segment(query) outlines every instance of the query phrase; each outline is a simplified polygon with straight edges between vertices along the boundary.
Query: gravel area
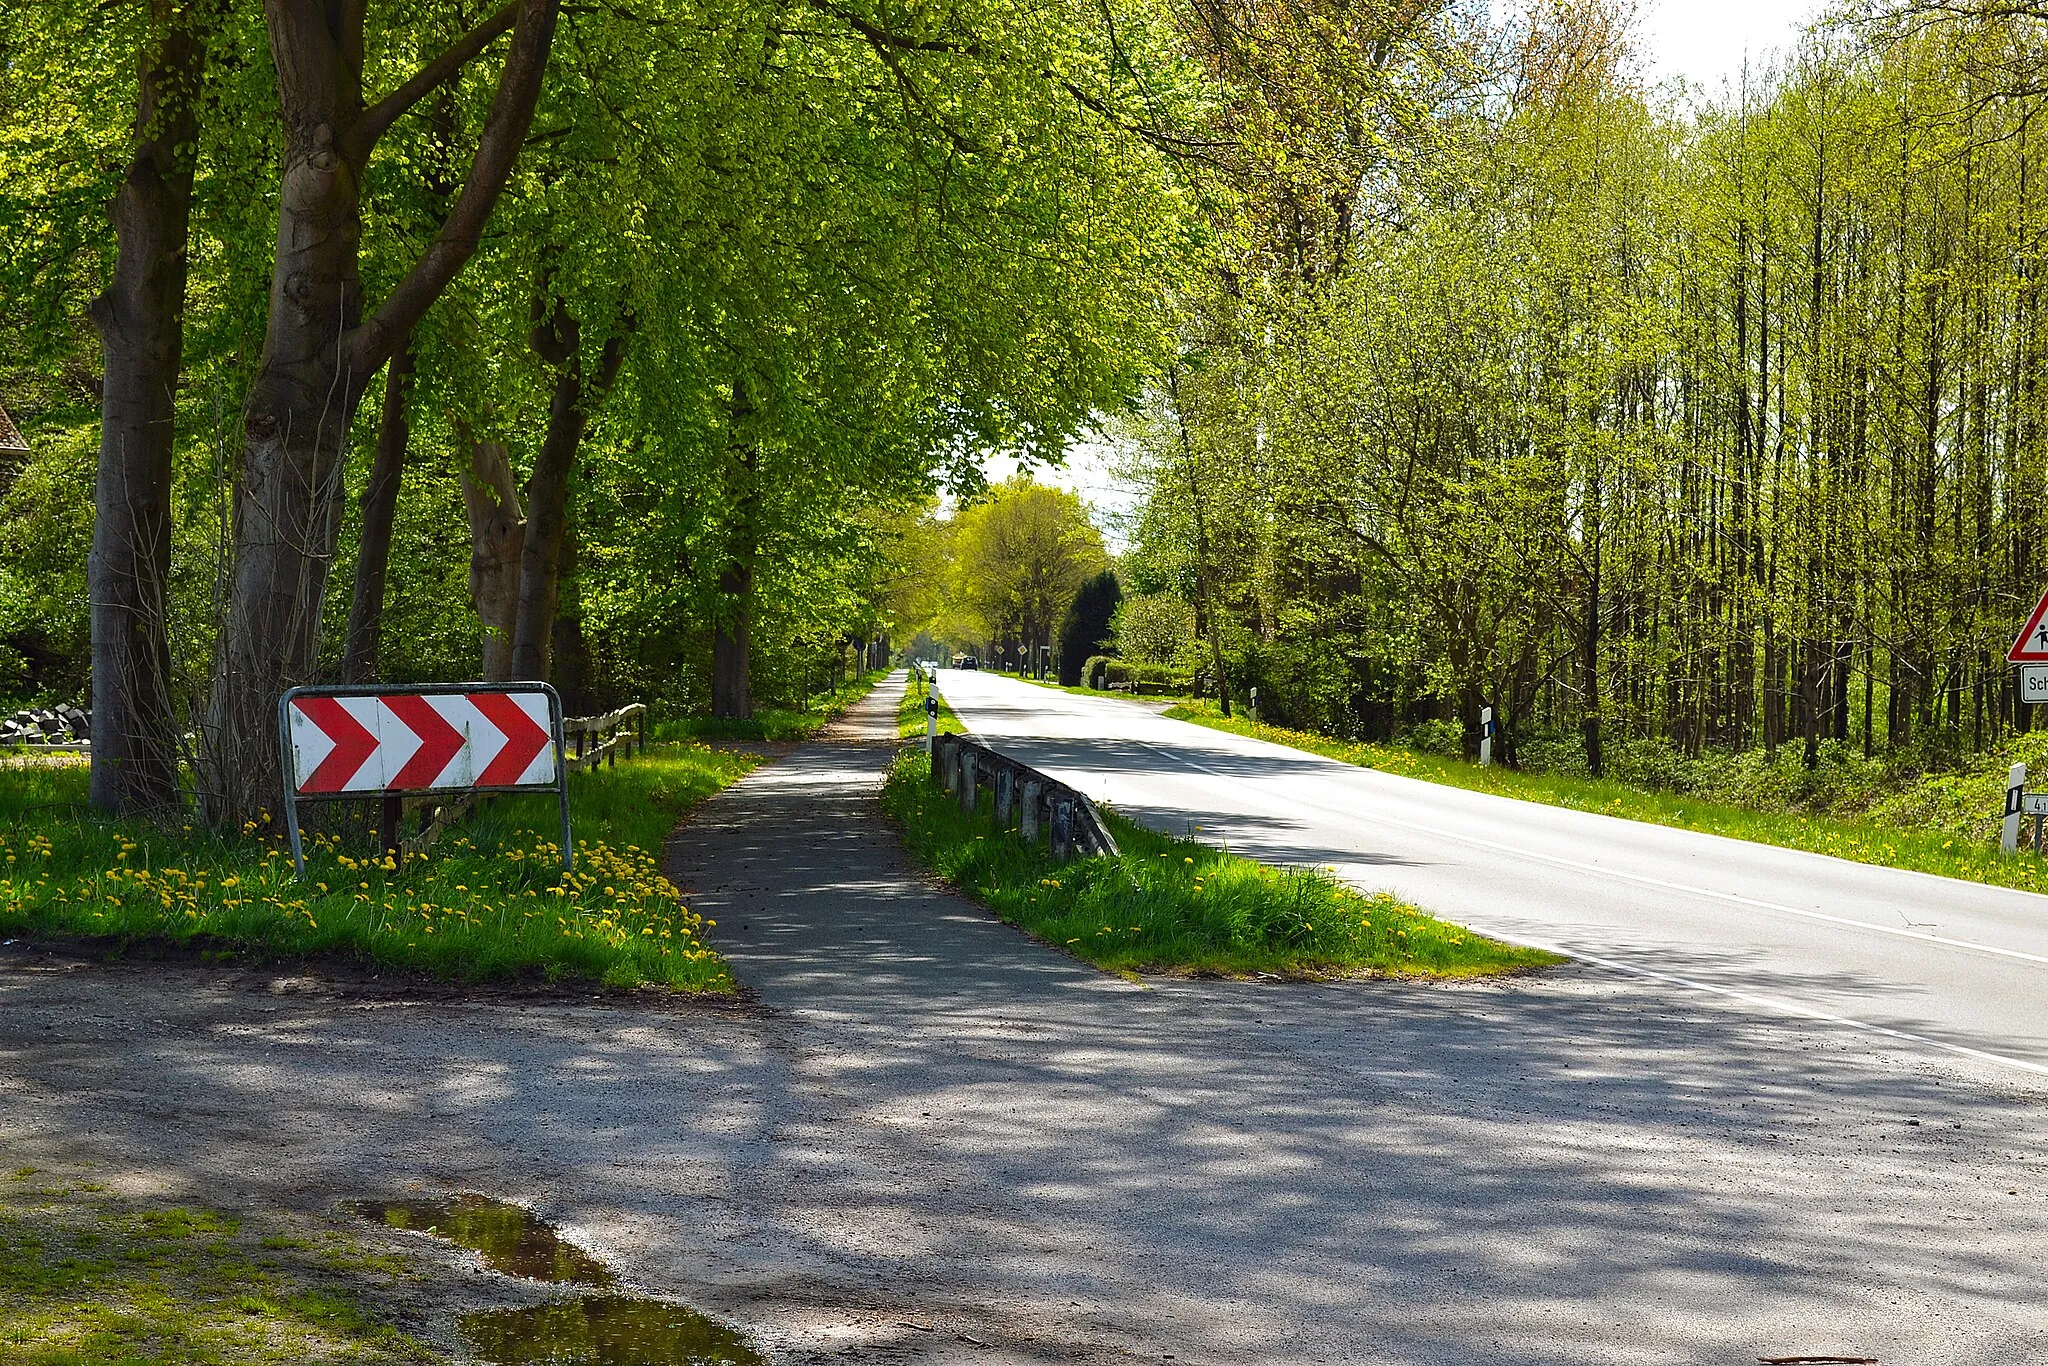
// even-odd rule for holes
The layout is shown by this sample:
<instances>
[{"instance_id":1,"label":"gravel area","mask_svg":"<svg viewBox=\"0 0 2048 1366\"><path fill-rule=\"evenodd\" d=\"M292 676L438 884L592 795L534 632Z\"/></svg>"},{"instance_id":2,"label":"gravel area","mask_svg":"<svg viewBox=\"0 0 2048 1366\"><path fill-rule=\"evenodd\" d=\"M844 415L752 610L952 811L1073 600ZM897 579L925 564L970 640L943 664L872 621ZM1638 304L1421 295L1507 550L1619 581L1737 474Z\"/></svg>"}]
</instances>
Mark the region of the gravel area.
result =
<instances>
[{"instance_id":1,"label":"gravel area","mask_svg":"<svg viewBox=\"0 0 2048 1366\"><path fill-rule=\"evenodd\" d=\"M1899 1363L2047 1361L2048 1090L2017 1075L1580 967L1494 984L1126 982L1100 975L994 921L910 870L873 802L900 693L882 687L827 738L763 768L703 806L673 841L671 867L759 1002L743 1008L400 989L303 971L228 971L185 962L107 966L33 944L0 947L0 1147L8 1163L94 1161L130 1185L215 1204L334 1213L337 1200L415 1189L468 1189L531 1204L642 1289L680 1297L742 1325L777 1361L1750 1363L1760 1356L1848 1353Z\"/></svg>"}]
</instances>

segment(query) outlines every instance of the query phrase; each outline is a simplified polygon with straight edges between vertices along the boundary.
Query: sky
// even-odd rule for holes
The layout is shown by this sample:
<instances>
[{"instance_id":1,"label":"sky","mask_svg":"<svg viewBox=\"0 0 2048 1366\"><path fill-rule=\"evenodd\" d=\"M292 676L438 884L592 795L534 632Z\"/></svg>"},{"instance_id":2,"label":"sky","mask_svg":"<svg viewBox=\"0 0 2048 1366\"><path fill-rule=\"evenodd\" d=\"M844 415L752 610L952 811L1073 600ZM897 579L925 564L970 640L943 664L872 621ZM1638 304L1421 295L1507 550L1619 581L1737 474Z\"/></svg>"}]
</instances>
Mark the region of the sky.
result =
<instances>
[{"instance_id":1,"label":"sky","mask_svg":"<svg viewBox=\"0 0 2048 1366\"><path fill-rule=\"evenodd\" d=\"M1795 43L1800 30L1821 8L1810 0L1643 0L1638 29L1648 79L1654 84L1679 76L1711 98L1739 81L1745 55L1755 61ZM1114 454L1096 439L1070 446L1064 468L1038 471L1038 480L1076 491L1090 503L1114 553L1126 549L1118 524L1138 503L1135 491L1119 485L1110 472ZM984 464L992 481L1008 477L1017 467L1007 456L991 456Z\"/></svg>"},{"instance_id":2,"label":"sky","mask_svg":"<svg viewBox=\"0 0 2048 1366\"><path fill-rule=\"evenodd\" d=\"M1739 77L1746 49L1753 58L1792 45L1803 25L1818 13L1820 5L1794 0L1792 4L1770 0L1645 0L1639 19L1640 39L1652 83L1678 75L1716 95L1724 80L1733 85Z\"/></svg>"}]
</instances>

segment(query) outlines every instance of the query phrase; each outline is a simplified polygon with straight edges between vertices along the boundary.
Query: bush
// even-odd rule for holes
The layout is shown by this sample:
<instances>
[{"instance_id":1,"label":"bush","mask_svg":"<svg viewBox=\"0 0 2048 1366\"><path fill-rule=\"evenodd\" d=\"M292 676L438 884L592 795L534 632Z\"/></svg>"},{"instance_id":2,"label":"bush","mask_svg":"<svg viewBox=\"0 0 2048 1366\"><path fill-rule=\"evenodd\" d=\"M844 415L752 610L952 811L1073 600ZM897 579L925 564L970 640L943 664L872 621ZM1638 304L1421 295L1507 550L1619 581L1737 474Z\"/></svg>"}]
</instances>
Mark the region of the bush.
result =
<instances>
[{"instance_id":1,"label":"bush","mask_svg":"<svg viewBox=\"0 0 2048 1366\"><path fill-rule=\"evenodd\" d=\"M1096 655L1088 658L1081 672L1081 678L1087 687L1097 690L1105 690L1109 685L1108 670L1113 661L1108 656Z\"/></svg>"},{"instance_id":2,"label":"bush","mask_svg":"<svg viewBox=\"0 0 2048 1366\"><path fill-rule=\"evenodd\" d=\"M1403 744L1420 752L1450 758L1458 758L1464 755L1464 729L1458 721L1438 719L1418 723L1408 728L1401 738Z\"/></svg>"}]
</instances>

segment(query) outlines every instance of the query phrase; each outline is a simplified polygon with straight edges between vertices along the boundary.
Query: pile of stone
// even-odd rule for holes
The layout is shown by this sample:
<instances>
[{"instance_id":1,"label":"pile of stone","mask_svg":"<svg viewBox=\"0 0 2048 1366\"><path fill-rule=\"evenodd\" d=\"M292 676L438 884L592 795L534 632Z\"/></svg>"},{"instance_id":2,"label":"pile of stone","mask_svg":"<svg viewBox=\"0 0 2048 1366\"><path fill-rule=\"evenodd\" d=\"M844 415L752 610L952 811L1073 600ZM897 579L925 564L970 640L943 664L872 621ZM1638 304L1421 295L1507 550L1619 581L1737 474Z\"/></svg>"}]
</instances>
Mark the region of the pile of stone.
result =
<instances>
[{"instance_id":1,"label":"pile of stone","mask_svg":"<svg viewBox=\"0 0 2048 1366\"><path fill-rule=\"evenodd\" d=\"M0 747L16 745L39 746L80 746L90 744L90 718L88 713L70 705L61 705L56 708L16 712L0 721Z\"/></svg>"}]
</instances>

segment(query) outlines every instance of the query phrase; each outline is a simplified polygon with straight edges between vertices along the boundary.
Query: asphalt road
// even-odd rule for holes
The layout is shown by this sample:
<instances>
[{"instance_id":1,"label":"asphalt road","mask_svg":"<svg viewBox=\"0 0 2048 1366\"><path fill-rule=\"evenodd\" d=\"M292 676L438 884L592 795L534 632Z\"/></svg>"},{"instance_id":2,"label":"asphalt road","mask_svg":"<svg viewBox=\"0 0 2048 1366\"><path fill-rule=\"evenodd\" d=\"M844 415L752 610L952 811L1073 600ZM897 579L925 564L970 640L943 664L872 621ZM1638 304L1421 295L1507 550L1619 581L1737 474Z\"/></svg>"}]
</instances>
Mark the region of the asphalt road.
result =
<instances>
[{"instance_id":1,"label":"asphalt road","mask_svg":"<svg viewBox=\"0 0 2048 1366\"><path fill-rule=\"evenodd\" d=\"M1901 1044L2048 1076L2048 897L1471 792L1346 765L1296 750L1166 718L1138 703L1064 693L985 672L950 670L941 672L942 695L976 735L1156 828L1201 836L1264 861L1327 866L1358 886L1389 890L1443 916L1507 938L1560 949L1584 961L1657 978L1676 990L1708 991L1742 999L1788 1017L1830 1020Z\"/></svg>"},{"instance_id":2,"label":"asphalt road","mask_svg":"<svg viewBox=\"0 0 2048 1366\"><path fill-rule=\"evenodd\" d=\"M873 799L892 744L899 683L873 696L832 742L804 746L708 801L673 837L668 865L763 1008L703 1011L633 996L592 1002L353 985L307 969L99 963L28 944L0 945L0 1168L88 1161L109 1189L229 1208L284 1206L347 1223L338 1199L454 1187L531 1203L641 1290L677 1296L738 1323L778 1363L885 1361L971 1366L1311 1366L1597 1366L1750 1365L1760 1356L1870 1355L1888 1366L2039 1366L2048 1356L2042 1249L2048 1246L2048 1079L2014 1069L1583 964L1495 983L1120 981L1015 932L911 868ZM445 1334L450 1320L421 1308L406 1320Z\"/></svg>"}]
</instances>

